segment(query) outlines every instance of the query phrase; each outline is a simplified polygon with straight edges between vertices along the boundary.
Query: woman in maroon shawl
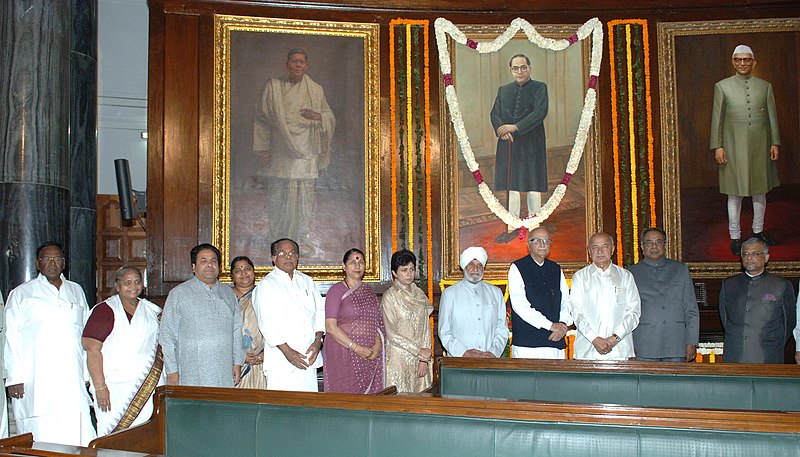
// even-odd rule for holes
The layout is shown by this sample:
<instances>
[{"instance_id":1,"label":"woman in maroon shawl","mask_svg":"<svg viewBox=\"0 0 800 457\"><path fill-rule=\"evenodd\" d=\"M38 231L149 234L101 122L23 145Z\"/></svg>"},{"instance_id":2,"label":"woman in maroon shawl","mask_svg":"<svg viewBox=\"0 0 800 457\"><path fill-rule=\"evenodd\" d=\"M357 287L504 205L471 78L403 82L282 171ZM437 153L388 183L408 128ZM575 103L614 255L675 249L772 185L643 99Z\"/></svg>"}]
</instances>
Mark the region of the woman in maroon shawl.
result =
<instances>
[{"instance_id":1,"label":"woman in maroon shawl","mask_svg":"<svg viewBox=\"0 0 800 457\"><path fill-rule=\"evenodd\" d=\"M324 392L331 392L367 394L379 391L384 388L384 356L383 343L385 330L378 299L371 287L361 282L365 271L365 256L359 249L353 248L346 252L343 259L344 280L332 286L326 296L326 340L323 348L324 370Z\"/></svg>"}]
</instances>

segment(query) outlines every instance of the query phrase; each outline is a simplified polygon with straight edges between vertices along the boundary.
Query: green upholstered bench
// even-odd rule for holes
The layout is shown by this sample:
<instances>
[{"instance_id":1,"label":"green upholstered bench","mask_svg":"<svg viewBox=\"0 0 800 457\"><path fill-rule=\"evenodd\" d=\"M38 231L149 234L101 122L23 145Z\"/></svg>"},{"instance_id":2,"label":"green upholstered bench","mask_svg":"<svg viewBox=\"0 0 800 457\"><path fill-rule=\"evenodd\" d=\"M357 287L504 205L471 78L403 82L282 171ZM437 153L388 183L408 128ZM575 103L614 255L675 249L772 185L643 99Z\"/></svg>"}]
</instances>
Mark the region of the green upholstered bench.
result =
<instances>
[{"instance_id":1,"label":"green upholstered bench","mask_svg":"<svg viewBox=\"0 0 800 457\"><path fill-rule=\"evenodd\" d=\"M443 396L462 396L583 403L599 403L642 406L760 410L800 411L800 367L792 365L696 364L624 362L597 362L570 360L487 359L442 358L439 368L439 393Z\"/></svg>"},{"instance_id":2,"label":"green upholstered bench","mask_svg":"<svg viewBox=\"0 0 800 457\"><path fill-rule=\"evenodd\" d=\"M247 457L296 456L448 456L471 457L514 456L642 456L651 457L684 455L703 456L796 456L800 454L800 415L791 413L739 412L626 407L620 406L580 405L453 399L418 396L369 396L299 393L175 387L162 387L157 391L155 412L149 423L96 440L90 446L167 454L172 457L235 456Z\"/></svg>"}]
</instances>

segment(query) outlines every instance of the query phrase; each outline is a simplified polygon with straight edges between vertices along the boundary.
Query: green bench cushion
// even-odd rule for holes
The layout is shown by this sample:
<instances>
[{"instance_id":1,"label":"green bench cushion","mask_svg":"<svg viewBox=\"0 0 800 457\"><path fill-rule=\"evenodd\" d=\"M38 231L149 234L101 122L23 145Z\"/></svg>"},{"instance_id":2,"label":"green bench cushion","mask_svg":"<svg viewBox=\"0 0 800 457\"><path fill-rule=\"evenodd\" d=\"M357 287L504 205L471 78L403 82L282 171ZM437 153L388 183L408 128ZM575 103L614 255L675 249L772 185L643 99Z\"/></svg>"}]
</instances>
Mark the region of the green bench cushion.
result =
<instances>
[{"instance_id":1,"label":"green bench cushion","mask_svg":"<svg viewBox=\"0 0 800 457\"><path fill-rule=\"evenodd\" d=\"M166 454L175 457L231 456L252 457L282 456L291 457L319 456L334 457L405 457L409 456L508 457L531 456L543 457L586 456L653 457L685 455L702 456L797 456L800 451L800 434L730 432L650 427L526 421L373 411L361 411L338 409L166 399Z\"/></svg>"},{"instance_id":2,"label":"green bench cushion","mask_svg":"<svg viewBox=\"0 0 800 457\"><path fill-rule=\"evenodd\" d=\"M478 369L450 368L442 366L440 373L440 393L444 395L563 402L616 404L634 406L679 407L760 410L800 411L800 378L725 376L670 374L650 374L623 372L610 373L525 370Z\"/></svg>"}]
</instances>

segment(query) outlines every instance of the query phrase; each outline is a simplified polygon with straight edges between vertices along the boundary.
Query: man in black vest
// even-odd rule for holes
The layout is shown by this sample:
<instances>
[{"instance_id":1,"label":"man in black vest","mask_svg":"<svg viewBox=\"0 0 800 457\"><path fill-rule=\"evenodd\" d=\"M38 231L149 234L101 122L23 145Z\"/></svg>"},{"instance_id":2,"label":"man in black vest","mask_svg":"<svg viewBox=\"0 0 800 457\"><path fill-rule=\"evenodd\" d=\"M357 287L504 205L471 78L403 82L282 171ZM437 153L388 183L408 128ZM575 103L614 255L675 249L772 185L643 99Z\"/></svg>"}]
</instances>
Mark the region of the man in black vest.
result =
<instances>
[{"instance_id":1,"label":"man in black vest","mask_svg":"<svg viewBox=\"0 0 800 457\"><path fill-rule=\"evenodd\" d=\"M564 350L566 346L564 339L568 325L572 324L569 302L569 291L563 272L558 264L546 258L549 254L552 241L549 231L543 227L538 227L528 233L527 241L530 254L512 263L508 275L508 285L512 308L511 314L512 332L512 357L517 358L532 358L565 359Z\"/></svg>"}]
</instances>

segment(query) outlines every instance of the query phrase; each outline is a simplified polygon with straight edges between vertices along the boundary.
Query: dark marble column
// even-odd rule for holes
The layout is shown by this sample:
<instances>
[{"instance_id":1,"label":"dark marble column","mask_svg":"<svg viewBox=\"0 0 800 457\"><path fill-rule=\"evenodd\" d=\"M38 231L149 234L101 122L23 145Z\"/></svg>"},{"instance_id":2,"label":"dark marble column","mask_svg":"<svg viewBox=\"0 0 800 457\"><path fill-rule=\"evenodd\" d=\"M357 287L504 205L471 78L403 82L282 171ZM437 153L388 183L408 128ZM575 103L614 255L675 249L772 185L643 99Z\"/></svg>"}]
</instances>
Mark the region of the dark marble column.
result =
<instances>
[{"instance_id":1,"label":"dark marble column","mask_svg":"<svg viewBox=\"0 0 800 457\"><path fill-rule=\"evenodd\" d=\"M43 242L52 240L62 243L71 259L67 267L81 272L85 258L89 258L94 269L94 242L87 252L73 252L70 231L91 231L88 236L94 239L94 220L89 224L79 222L72 230L71 216L76 197L80 207L94 212L96 146L94 140L96 110L95 85L96 77L92 76L91 91L71 97L73 73L94 74L96 49L95 41L96 1L6 0L0 3L0 152L0 286L5 297L10 289L35 276L35 249ZM73 41L73 10L85 12L90 4L91 36ZM91 64L77 63L74 70L71 64L71 48L84 49L91 40ZM78 179L92 191L91 202L86 204L85 188L78 197L71 196L72 176L82 174ZM70 123L73 115L78 129L92 129L78 134L83 145L75 147L81 152L74 153L70 146ZM95 277L85 280L86 274L79 273L81 286L94 290ZM73 113L70 108L71 99L79 100L84 106ZM72 154L81 156L79 170L72 167ZM76 249L86 250L84 242L76 245ZM84 139L91 135L91 143ZM87 28L81 25L82 34Z\"/></svg>"},{"instance_id":2,"label":"dark marble column","mask_svg":"<svg viewBox=\"0 0 800 457\"><path fill-rule=\"evenodd\" d=\"M96 194L97 154L96 131L97 105L97 0L72 0L72 33L70 59L70 79L69 164L71 205L70 212L70 279L82 285L87 296L87 302L91 305L96 302Z\"/></svg>"}]
</instances>

